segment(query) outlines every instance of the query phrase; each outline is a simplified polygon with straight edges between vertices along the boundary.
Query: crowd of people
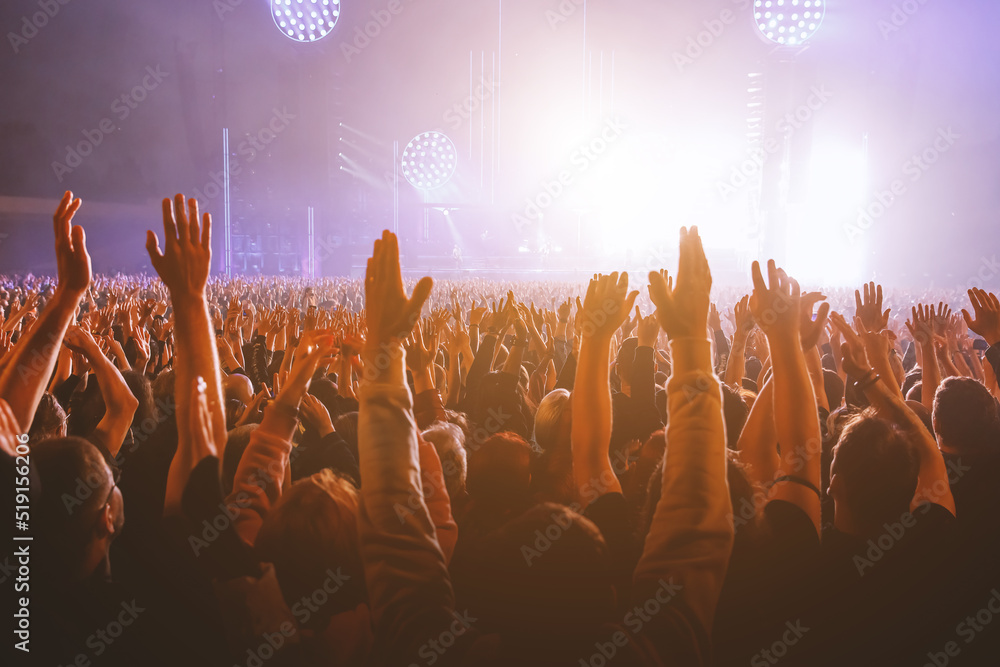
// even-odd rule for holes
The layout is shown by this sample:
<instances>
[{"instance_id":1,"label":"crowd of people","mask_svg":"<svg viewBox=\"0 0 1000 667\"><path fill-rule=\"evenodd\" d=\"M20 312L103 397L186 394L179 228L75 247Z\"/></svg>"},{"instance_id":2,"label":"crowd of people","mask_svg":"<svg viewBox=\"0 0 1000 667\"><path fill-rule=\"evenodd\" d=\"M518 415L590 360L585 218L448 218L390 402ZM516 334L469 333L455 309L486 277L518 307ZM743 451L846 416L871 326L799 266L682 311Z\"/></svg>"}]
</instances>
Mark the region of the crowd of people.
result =
<instances>
[{"instance_id":1,"label":"crowd of people","mask_svg":"<svg viewBox=\"0 0 1000 667\"><path fill-rule=\"evenodd\" d=\"M163 236L148 232L147 248L156 276L94 274L83 229L72 222L81 201L67 191L53 217L58 276L0 276L0 483L6 508L0 580L15 665L526 665L602 667L606 665L993 665L1000 654L1000 532L1000 300L988 291L917 296L871 283L854 292L809 293L775 264L754 265L746 289L715 289L697 228L681 229L677 272L597 275L587 283L403 280L395 235L376 239L364 280L210 276L212 219L182 194L163 202Z\"/></svg>"}]
</instances>

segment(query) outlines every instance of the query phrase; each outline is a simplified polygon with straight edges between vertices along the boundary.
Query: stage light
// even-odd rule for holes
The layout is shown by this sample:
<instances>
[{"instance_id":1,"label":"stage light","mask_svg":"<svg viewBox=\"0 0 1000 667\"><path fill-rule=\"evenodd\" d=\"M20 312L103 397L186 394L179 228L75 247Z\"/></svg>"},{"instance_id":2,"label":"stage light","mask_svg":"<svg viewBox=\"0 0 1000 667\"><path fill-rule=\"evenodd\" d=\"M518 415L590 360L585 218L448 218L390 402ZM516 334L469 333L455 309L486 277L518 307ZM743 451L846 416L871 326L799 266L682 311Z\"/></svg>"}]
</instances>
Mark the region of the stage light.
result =
<instances>
[{"instance_id":1,"label":"stage light","mask_svg":"<svg viewBox=\"0 0 1000 667\"><path fill-rule=\"evenodd\" d=\"M402 153L401 166L402 172L407 181L417 189L430 190L443 186L449 181L455 172L457 160L457 151L453 142L445 135L436 131L420 133L406 145Z\"/></svg>"},{"instance_id":2,"label":"stage light","mask_svg":"<svg viewBox=\"0 0 1000 667\"><path fill-rule=\"evenodd\" d=\"M814 35L818 30L825 14L826 0L754 0L754 21L760 35L768 41L784 46L800 46Z\"/></svg>"},{"instance_id":3,"label":"stage light","mask_svg":"<svg viewBox=\"0 0 1000 667\"><path fill-rule=\"evenodd\" d=\"M276 25L285 36L297 42L312 42L323 38L331 32L339 19L340 11L340 0L271 0L271 13Z\"/></svg>"}]
</instances>

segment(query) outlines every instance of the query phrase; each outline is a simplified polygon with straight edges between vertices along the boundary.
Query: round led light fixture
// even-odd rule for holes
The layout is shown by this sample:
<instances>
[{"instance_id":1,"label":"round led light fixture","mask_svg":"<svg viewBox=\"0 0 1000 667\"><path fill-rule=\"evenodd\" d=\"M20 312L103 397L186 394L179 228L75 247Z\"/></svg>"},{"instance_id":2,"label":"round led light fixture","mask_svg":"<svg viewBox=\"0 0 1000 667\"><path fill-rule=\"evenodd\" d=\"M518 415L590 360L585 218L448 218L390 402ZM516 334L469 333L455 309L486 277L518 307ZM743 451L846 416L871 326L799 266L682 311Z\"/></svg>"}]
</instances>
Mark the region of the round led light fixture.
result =
<instances>
[{"instance_id":1,"label":"round led light fixture","mask_svg":"<svg viewBox=\"0 0 1000 667\"><path fill-rule=\"evenodd\" d=\"M455 171L457 162L457 151L453 142L445 135L436 131L428 131L415 136L405 147L402 153L401 164L402 173L408 182L416 188L422 190L431 190L445 185L452 177Z\"/></svg>"},{"instance_id":2,"label":"round led light fixture","mask_svg":"<svg viewBox=\"0 0 1000 667\"><path fill-rule=\"evenodd\" d=\"M826 0L754 0L754 20L756 28L764 39L782 46L800 46L810 39L819 29L825 14Z\"/></svg>"},{"instance_id":3,"label":"round led light fixture","mask_svg":"<svg viewBox=\"0 0 1000 667\"><path fill-rule=\"evenodd\" d=\"M297 42L313 42L323 38L331 32L339 19L340 13L340 0L271 0L271 14L276 26L287 37Z\"/></svg>"}]
</instances>

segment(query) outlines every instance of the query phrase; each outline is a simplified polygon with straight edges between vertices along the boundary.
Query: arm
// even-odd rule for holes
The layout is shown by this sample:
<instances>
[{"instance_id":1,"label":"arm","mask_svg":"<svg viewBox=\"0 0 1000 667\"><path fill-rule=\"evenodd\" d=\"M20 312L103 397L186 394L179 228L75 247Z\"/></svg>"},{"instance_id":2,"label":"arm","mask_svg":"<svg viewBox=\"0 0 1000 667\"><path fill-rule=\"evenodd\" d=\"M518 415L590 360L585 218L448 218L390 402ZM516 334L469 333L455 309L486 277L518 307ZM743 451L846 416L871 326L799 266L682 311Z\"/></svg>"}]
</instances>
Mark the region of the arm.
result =
<instances>
[{"instance_id":1,"label":"arm","mask_svg":"<svg viewBox=\"0 0 1000 667\"><path fill-rule=\"evenodd\" d=\"M156 233L148 230L146 245L153 267L169 290L174 310L174 333L176 352L174 360L176 415L178 430L178 447L169 469L165 513L181 513L180 499L191 472L204 456L215 453L222 460L227 435L223 405L219 363L205 291L211 262L211 216L206 213L200 227L198 205L195 199L186 201L179 193L173 202L166 198L162 204L166 250L161 251ZM192 434L198 431L189 393L192 387L201 386L197 378L202 378L211 438L209 446L196 449Z\"/></svg>"},{"instance_id":2,"label":"arm","mask_svg":"<svg viewBox=\"0 0 1000 667\"><path fill-rule=\"evenodd\" d=\"M253 433L238 467L230 500L234 500L243 492L243 504L232 503L240 509L234 523L238 534L248 544L253 544L266 515L281 496L283 485L288 474L289 458L300 405L318 365L332 352L332 337L305 337L295 351L296 359L285 385L265 410L262 422Z\"/></svg>"},{"instance_id":3,"label":"arm","mask_svg":"<svg viewBox=\"0 0 1000 667\"><path fill-rule=\"evenodd\" d=\"M612 426L612 403L609 372L610 364L610 345L613 334L627 318L638 292L628 293L628 275L613 273L609 276L601 276L590 282L580 315L585 321L576 381L571 397L571 445L573 457L573 481L578 494L589 497L588 491L600 479L600 495L621 491L621 487L612 467L609 454Z\"/></svg>"},{"instance_id":4,"label":"arm","mask_svg":"<svg viewBox=\"0 0 1000 667\"><path fill-rule=\"evenodd\" d=\"M920 460L917 487L910 509L929 501L942 506L954 515L956 511L955 504L950 488L947 466L934 439L917 416L896 393L877 380L876 372L867 360L866 347L860 336L844 324L838 324L844 334L844 361L852 375L861 379L865 394L880 416L894 423L902 429L919 452Z\"/></svg>"},{"instance_id":5,"label":"arm","mask_svg":"<svg viewBox=\"0 0 1000 667\"><path fill-rule=\"evenodd\" d=\"M71 226L72 219L82 202L66 192L54 216L55 244L59 281L54 295L33 327L4 358L5 365L0 377L0 399L6 400L19 424L25 429L30 426L39 402L54 368L65 332L74 319L77 306L91 281L91 262L87 251L84 230L79 226Z\"/></svg>"},{"instance_id":6,"label":"arm","mask_svg":"<svg viewBox=\"0 0 1000 667\"><path fill-rule=\"evenodd\" d=\"M680 263L676 290L668 283L666 273L650 273L650 295L657 308L657 317L671 342L672 374L667 386L670 419L667 429L668 450L663 468L662 493L655 510L651 528L633 578L633 601L645 601L661 581L678 585L684 624L692 628L687 632L658 636L658 649L664 662L671 653L700 654L707 664L714 614L727 569L733 542L732 511L726 480L726 456L720 385L714 374L710 340L706 337L711 277L697 230L681 229ZM687 647L667 643L672 639L689 642ZM670 612L657 622L672 623Z\"/></svg>"},{"instance_id":7,"label":"arm","mask_svg":"<svg viewBox=\"0 0 1000 667\"><path fill-rule=\"evenodd\" d=\"M749 306L749 295L745 295L734 307L733 320L735 324L735 331L732 345L725 372L725 383L734 386L741 386L745 373L745 359L747 340L755 324Z\"/></svg>"},{"instance_id":8,"label":"arm","mask_svg":"<svg viewBox=\"0 0 1000 667\"><path fill-rule=\"evenodd\" d=\"M369 334L364 350L366 372L359 396L359 461L362 479L359 536L375 639L397 658L388 662L408 664L405 658L444 623L454 621L449 612L454 608L454 597L446 564L420 485L418 441L405 374L401 340L407 338L433 285L429 277L419 281L410 300L403 291L395 236L384 231L368 264L366 279L366 310Z\"/></svg>"},{"instance_id":9,"label":"arm","mask_svg":"<svg viewBox=\"0 0 1000 667\"><path fill-rule=\"evenodd\" d=\"M780 464L777 447L778 442L773 413L773 386L770 378L759 391L739 439L737 446L741 462L747 465L747 477L752 484L764 486L776 477Z\"/></svg>"},{"instance_id":10,"label":"arm","mask_svg":"<svg viewBox=\"0 0 1000 667\"><path fill-rule=\"evenodd\" d=\"M786 501L800 508L812 520L818 534L821 525L819 488L821 483L820 457L821 447L821 432L816 406L816 400L802 348L801 328L802 322L799 285L777 268L772 260L768 262L769 286L765 283L758 262L753 265L754 292L751 301L754 316L767 337L772 362L773 416L778 442L781 447L779 475L771 490L770 499Z\"/></svg>"},{"instance_id":11,"label":"arm","mask_svg":"<svg viewBox=\"0 0 1000 667\"><path fill-rule=\"evenodd\" d=\"M941 376L933 343L933 334L932 311L930 306L919 305L912 308L911 313L912 320L907 320L906 325L919 349L920 353L919 357L921 370L921 402L932 414L935 395L941 381Z\"/></svg>"},{"instance_id":12,"label":"arm","mask_svg":"<svg viewBox=\"0 0 1000 667\"><path fill-rule=\"evenodd\" d=\"M109 454L115 458L131 425L134 414L139 404L119 371L111 361L103 354L91 335L78 327L72 327L66 332L65 343L68 348L84 355L91 367L97 380L106 407L104 415L93 433L93 438L102 444Z\"/></svg>"}]
</instances>

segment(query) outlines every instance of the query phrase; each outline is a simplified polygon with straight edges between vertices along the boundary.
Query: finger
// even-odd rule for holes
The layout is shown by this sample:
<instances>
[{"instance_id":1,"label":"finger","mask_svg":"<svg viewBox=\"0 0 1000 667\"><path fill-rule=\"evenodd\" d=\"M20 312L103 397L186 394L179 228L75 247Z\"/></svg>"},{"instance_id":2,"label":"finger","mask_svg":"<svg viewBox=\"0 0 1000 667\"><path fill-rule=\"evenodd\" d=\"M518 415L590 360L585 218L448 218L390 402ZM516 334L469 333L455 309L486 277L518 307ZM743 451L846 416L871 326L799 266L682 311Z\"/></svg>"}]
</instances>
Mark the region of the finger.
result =
<instances>
[{"instance_id":1,"label":"finger","mask_svg":"<svg viewBox=\"0 0 1000 667\"><path fill-rule=\"evenodd\" d=\"M149 230L147 232L146 248L155 269L163 258L163 254L160 248L157 235L153 231Z\"/></svg>"},{"instance_id":2,"label":"finger","mask_svg":"<svg viewBox=\"0 0 1000 667\"><path fill-rule=\"evenodd\" d=\"M752 265L752 280L755 292L762 293L767 291L767 287L764 281L761 269L759 262L754 261Z\"/></svg>"},{"instance_id":3,"label":"finger","mask_svg":"<svg viewBox=\"0 0 1000 667\"><path fill-rule=\"evenodd\" d=\"M205 213L203 216L203 221L201 233L201 245L206 250L211 250L211 235L212 221L211 214Z\"/></svg>"},{"instance_id":4,"label":"finger","mask_svg":"<svg viewBox=\"0 0 1000 667\"><path fill-rule=\"evenodd\" d=\"M632 291L627 297L625 307L625 313L631 310L634 303L639 294L639 291Z\"/></svg>"},{"instance_id":5,"label":"finger","mask_svg":"<svg viewBox=\"0 0 1000 667\"><path fill-rule=\"evenodd\" d=\"M163 221L164 225L165 241L168 247L172 243L176 241L177 237L177 227L173 203L171 199L165 198L162 202Z\"/></svg>"},{"instance_id":6,"label":"finger","mask_svg":"<svg viewBox=\"0 0 1000 667\"><path fill-rule=\"evenodd\" d=\"M429 277L423 277L417 284L414 289L406 309L410 317L415 318L419 315L426 301L430 295L433 287L433 279ZM397 272L398 270L398 261L397 263Z\"/></svg>"},{"instance_id":7,"label":"finger","mask_svg":"<svg viewBox=\"0 0 1000 667\"><path fill-rule=\"evenodd\" d=\"M187 199L188 212L186 230L186 237L184 240L194 243L198 243L200 239L199 212L199 206L196 198Z\"/></svg>"}]
</instances>

